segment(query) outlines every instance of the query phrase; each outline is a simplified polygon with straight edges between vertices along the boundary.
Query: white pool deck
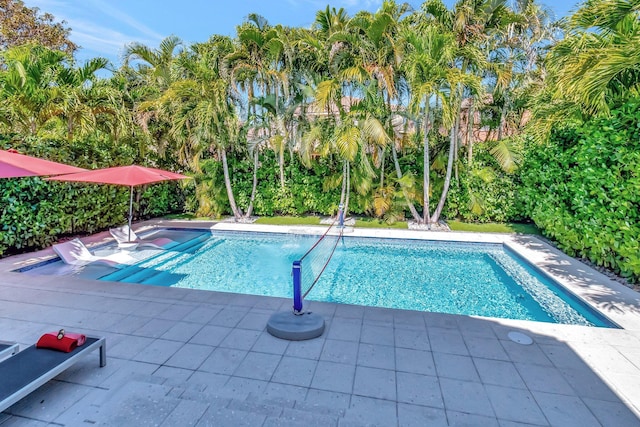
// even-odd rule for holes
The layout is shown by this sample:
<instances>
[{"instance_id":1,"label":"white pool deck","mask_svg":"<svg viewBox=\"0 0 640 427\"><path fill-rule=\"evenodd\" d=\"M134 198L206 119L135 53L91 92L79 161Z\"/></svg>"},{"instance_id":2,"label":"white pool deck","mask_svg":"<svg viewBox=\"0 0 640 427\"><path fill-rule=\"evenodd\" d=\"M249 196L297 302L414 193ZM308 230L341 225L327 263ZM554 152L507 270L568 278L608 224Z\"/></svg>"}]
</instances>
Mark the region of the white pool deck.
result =
<instances>
[{"instance_id":1,"label":"white pool deck","mask_svg":"<svg viewBox=\"0 0 640 427\"><path fill-rule=\"evenodd\" d=\"M0 426L287 426L298 424L317 426L580 426L640 426L640 295L531 236L376 229L354 229L352 235L437 240L504 243L623 328L611 329L311 302L307 308L324 316L328 328L320 338L299 342L282 341L266 333L266 323L271 313L290 309L291 301L287 299L89 280L71 276L39 276L10 272L17 268L54 257L52 249L0 259L0 340L18 342L22 349L36 342L41 333L61 328L107 338L107 366L99 369L97 352L0 414ZM219 223L212 227L239 230L319 233L315 227L266 226ZM149 225L209 228L212 224L159 221ZM532 345L522 345L507 339L512 330L532 337ZM106 241L107 232L83 240L87 243Z\"/></svg>"}]
</instances>

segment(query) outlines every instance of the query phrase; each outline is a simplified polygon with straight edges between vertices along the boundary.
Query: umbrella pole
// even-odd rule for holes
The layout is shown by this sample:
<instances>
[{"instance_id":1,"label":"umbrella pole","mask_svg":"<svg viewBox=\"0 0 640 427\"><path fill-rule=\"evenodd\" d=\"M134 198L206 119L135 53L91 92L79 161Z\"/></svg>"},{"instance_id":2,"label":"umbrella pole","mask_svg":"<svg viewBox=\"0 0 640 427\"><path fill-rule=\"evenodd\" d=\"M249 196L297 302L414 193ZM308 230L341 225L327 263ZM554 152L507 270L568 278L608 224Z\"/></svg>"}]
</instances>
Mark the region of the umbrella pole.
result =
<instances>
[{"instance_id":1,"label":"umbrella pole","mask_svg":"<svg viewBox=\"0 0 640 427\"><path fill-rule=\"evenodd\" d=\"M130 202L129 206L128 227L128 241L131 241L131 237L132 217L133 197L133 186L130 186Z\"/></svg>"}]
</instances>

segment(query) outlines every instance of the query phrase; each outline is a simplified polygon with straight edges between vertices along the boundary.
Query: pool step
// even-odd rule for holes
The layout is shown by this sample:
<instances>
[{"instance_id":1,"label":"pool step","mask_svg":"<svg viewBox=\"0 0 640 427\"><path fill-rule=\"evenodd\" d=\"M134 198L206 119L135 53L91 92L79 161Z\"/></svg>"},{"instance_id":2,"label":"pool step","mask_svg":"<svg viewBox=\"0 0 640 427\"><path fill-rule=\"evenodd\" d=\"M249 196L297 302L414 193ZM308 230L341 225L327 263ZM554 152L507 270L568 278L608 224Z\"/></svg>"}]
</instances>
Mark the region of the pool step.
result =
<instances>
[{"instance_id":1,"label":"pool step","mask_svg":"<svg viewBox=\"0 0 640 427\"><path fill-rule=\"evenodd\" d=\"M161 273L169 273L160 269L160 268L170 262L174 261L178 258L184 258L188 259L191 255L180 252L170 251L163 251L162 253L137 265L134 265L123 268L101 278L101 280L106 280L123 282L128 283L144 283L144 280Z\"/></svg>"},{"instance_id":2,"label":"pool step","mask_svg":"<svg viewBox=\"0 0 640 427\"><path fill-rule=\"evenodd\" d=\"M202 247L205 243L211 239L211 235L207 233L197 237L168 248L168 250L192 254Z\"/></svg>"},{"instance_id":3,"label":"pool step","mask_svg":"<svg viewBox=\"0 0 640 427\"><path fill-rule=\"evenodd\" d=\"M222 239L211 241L210 235L205 235L173 246L169 249L160 252L159 254L145 260L141 263L123 268L100 278L100 280L116 281L121 282L170 286L178 282L184 275L172 273L166 270L176 267L190 260L194 254L205 245L211 247L216 245L222 243Z\"/></svg>"},{"instance_id":4,"label":"pool step","mask_svg":"<svg viewBox=\"0 0 640 427\"><path fill-rule=\"evenodd\" d=\"M165 257L161 263L153 264L160 268L147 268L144 263L141 264L142 270L134 273L129 276L125 277L120 281L127 283L135 283L156 285L165 286L170 286L178 282L184 275L170 272L167 270L172 270L177 268L181 265L188 262L193 258L190 252L186 253L182 252L177 253L173 251ZM208 249L222 243L222 239L218 240L204 242L190 246L190 250L196 247L200 248L205 245Z\"/></svg>"},{"instance_id":5,"label":"pool step","mask_svg":"<svg viewBox=\"0 0 640 427\"><path fill-rule=\"evenodd\" d=\"M174 284L183 276L166 271L152 268L140 268L140 269L126 276L119 280L121 282L128 283L151 284L162 284L166 283L167 286ZM181 254L182 257L188 258L188 255ZM168 280L159 280L163 277Z\"/></svg>"}]
</instances>

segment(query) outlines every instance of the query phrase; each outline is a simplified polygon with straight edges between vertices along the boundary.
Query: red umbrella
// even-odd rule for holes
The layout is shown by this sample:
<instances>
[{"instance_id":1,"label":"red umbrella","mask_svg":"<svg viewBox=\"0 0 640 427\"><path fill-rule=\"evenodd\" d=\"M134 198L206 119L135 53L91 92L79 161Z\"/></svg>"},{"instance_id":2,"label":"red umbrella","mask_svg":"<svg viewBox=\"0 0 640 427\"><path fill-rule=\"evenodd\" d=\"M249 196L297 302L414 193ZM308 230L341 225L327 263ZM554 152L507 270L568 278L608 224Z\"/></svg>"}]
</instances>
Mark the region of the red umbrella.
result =
<instances>
[{"instance_id":1,"label":"red umbrella","mask_svg":"<svg viewBox=\"0 0 640 427\"><path fill-rule=\"evenodd\" d=\"M13 151L0 150L0 178L7 178L36 176L66 174L85 171L87 170L80 168L25 155L19 154Z\"/></svg>"},{"instance_id":2,"label":"red umbrella","mask_svg":"<svg viewBox=\"0 0 640 427\"><path fill-rule=\"evenodd\" d=\"M169 180L177 180L190 178L187 176L159 169L132 165L128 166L114 167L56 176L46 179L50 180L97 183L130 186L130 201L128 223L130 231L131 229L133 202L133 187L139 185L154 183Z\"/></svg>"}]
</instances>

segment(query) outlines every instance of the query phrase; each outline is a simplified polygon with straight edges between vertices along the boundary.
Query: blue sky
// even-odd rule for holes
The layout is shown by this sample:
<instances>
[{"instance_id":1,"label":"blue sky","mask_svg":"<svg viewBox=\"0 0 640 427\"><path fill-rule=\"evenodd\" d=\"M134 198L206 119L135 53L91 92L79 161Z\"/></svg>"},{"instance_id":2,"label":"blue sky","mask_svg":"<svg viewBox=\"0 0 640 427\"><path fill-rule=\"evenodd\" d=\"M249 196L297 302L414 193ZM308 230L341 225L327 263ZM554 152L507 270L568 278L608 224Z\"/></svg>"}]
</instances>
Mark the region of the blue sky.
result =
<instances>
[{"instance_id":1,"label":"blue sky","mask_svg":"<svg viewBox=\"0 0 640 427\"><path fill-rule=\"evenodd\" d=\"M82 47L75 57L81 61L98 56L106 57L118 66L124 45L133 42L139 42L155 48L164 37L174 34L187 43L206 41L212 34L235 35L235 27L243 21L249 13L258 13L267 19L270 24L280 24L292 26L309 27L314 20L317 11L326 7L328 0L101 0L23 0L26 6L39 8L41 12L48 12L54 15L58 21L65 20L72 31L70 39ZM376 11L383 0L333 0L328 4L337 8L343 7L351 15L360 10ZM559 18L577 6L578 0L543 0ZM423 2L419 0L408 0L411 5L418 6ZM451 5L455 0L445 0L446 4Z\"/></svg>"}]
</instances>

